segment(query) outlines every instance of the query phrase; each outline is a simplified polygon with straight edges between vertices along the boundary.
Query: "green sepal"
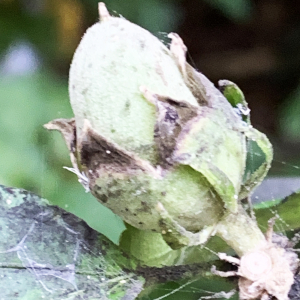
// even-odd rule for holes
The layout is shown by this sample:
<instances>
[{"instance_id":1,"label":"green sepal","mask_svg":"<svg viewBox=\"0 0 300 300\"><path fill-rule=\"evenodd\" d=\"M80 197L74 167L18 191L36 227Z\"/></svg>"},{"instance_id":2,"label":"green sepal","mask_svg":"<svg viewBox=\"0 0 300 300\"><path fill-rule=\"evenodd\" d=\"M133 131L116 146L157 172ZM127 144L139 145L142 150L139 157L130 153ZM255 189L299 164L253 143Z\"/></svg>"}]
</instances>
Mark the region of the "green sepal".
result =
<instances>
[{"instance_id":1,"label":"green sepal","mask_svg":"<svg viewBox=\"0 0 300 300\"><path fill-rule=\"evenodd\" d=\"M258 204L254 205L255 213L257 221L259 225L262 229L265 228L266 224L268 220L275 216L279 216L276 222L279 226L275 226L276 232L278 228L282 232L286 231L290 231L300 229L300 190L299 190L291 195L280 200L272 200L268 201Z\"/></svg>"},{"instance_id":2,"label":"green sepal","mask_svg":"<svg viewBox=\"0 0 300 300\"><path fill-rule=\"evenodd\" d=\"M264 162L253 172L249 175L247 175L241 188L239 195L239 199L243 199L250 195L253 190L258 186L266 175L270 167L273 158L273 154L272 145L264 134L253 128L250 124L250 116L249 112L245 115L241 110L242 116L242 120L246 122L249 126L248 129L244 131L245 135L247 138L247 142L248 146L251 141L255 141L255 142L265 156ZM248 105L245 99L245 97L241 89L234 83L228 80L220 80L218 83L221 91L231 105L239 110L244 109L246 113L248 109Z\"/></svg>"},{"instance_id":3,"label":"green sepal","mask_svg":"<svg viewBox=\"0 0 300 300\"><path fill-rule=\"evenodd\" d=\"M248 105L245 99L244 93L242 91L236 84L228 80L221 80L218 82L219 88L220 90L231 105L235 108L239 108L240 105L247 113L248 110L248 113L243 115L242 117L243 121L248 122L246 123L250 124L250 113L249 115Z\"/></svg>"},{"instance_id":4,"label":"green sepal","mask_svg":"<svg viewBox=\"0 0 300 300\"><path fill-rule=\"evenodd\" d=\"M243 93L241 89L234 83L228 80L220 80L218 83L221 91L226 98L233 107L236 107L238 103L242 104L246 104L245 98Z\"/></svg>"},{"instance_id":5,"label":"green sepal","mask_svg":"<svg viewBox=\"0 0 300 300\"><path fill-rule=\"evenodd\" d=\"M246 137L250 140L255 141L257 145L261 150L265 156L264 162L252 173L248 177L244 182L241 188L239 195L239 199L243 199L250 195L255 188L260 184L267 174L270 168L273 157L273 150L272 145L266 136L266 135L255 129L251 128L249 131L245 132Z\"/></svg>"},{"instance_id":6,"label":"green sepal","mask_svg":"<svg viewBox=\"0 0 300 300\"><path fill-rule=\"evenodd\" d=\"M233 212L237 211L237 202L239 191L245 166L245 147L244 135L236 130L231 129L226 119L221 113L217 113L207 108L203 108L201 113L195 118L190 121L183 130L178 139L177 148L174 153L173 159L178 163L188 165L203 175L208 181L223 201L226 208Z\"/></svg>"}]
</instances>

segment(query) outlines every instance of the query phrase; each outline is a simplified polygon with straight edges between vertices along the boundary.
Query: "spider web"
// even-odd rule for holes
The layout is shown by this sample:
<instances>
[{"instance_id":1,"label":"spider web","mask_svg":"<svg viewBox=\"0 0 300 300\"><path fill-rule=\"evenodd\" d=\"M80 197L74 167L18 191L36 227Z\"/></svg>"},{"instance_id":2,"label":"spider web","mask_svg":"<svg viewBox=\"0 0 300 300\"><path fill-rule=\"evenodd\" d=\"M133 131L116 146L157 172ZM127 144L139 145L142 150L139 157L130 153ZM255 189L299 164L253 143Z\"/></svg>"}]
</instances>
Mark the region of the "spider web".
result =
<instances>
[{"instance_id":1,"label":"spider web","mask_svg":"<svg viewBox=\"0 0 300 300\"><path fill-rule=\"evenodd\" d=\"M275 205L282 199L299 190L300 188L300 177L285 177L281 178L273 177L268 178L256 189L251 198L254 206L267 208L271 214L271 216L276 218L274 229L274 231L288 237L293 244L296 245L300 242L300 234L291 227L280 215ZM148 297L147 300L157 300L164 299L168 300L191 299L219 299L223 300L228 299L238 299L238 293L236 289L229 289L229 287L221 287L221 284L214 281L214 286L211 285L202 278L199 283L197 280L190 280L176 287L169 284L161 287L161 295L156 297ZM248 159L249 168L255 169L264 159L264 155L254 147L248 150L251 156ZM296 165L286 163L286 162L275 160L275 164L280 166L280 165L294 169L294 171L298 171L300 167ZM299 299L299 288L295 288L293 292L296 296L293 298L293 294L290 295L291 299ZM262 230L267 231L267 222ZM295 285L299 280L299 276L295 278ZM245 204L246 208L249 209L248 204ZM294 251L299 252L296 248ZM206 250L212 251L210 248Z\"/></svg>"},{"instance_id":2,"label":"spider web","mask_svg":"<svg viewBox=\"0 0 300 300\"><path fill-rule=\"evenodd\" d=\"M84 222L72 215L64 212L56 207L48 206L46 201L30 193L21 190L1 187L0 205L1 209L0 218L1 222L0 263L0 274L2 289L0 299L93 299L119 299L128 300L135 299L142 289L143 280L132 273L123 271L119 264L114 259L114 245L87 226Z\"/></svg>"}]
</instances>

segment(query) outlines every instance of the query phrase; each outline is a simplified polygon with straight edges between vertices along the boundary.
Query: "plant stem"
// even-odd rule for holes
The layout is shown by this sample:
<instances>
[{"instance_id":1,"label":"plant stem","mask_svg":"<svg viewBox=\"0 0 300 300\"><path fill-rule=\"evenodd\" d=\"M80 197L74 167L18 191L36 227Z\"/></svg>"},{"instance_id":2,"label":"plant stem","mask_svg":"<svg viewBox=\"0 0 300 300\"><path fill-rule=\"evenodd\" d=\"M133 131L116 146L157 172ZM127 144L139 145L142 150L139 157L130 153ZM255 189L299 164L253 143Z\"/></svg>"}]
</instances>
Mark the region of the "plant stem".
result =
<instances>
[{"instance_id":1,"label":"plant stem","mask_svg":"<svg viewBox=\"0 0 300 300\"><path fill-rule=\"evenodd\" d=\"M251 219L251 218L244 210L240 205L238 212L234 214L232 213L226 213L217 226L216 231L216 235L220 237L230 246L231 246L240 257L249 251L253 250L266 241L264 234L262 233L257 224L256 220Z\"/></svg>"}]
</instances>

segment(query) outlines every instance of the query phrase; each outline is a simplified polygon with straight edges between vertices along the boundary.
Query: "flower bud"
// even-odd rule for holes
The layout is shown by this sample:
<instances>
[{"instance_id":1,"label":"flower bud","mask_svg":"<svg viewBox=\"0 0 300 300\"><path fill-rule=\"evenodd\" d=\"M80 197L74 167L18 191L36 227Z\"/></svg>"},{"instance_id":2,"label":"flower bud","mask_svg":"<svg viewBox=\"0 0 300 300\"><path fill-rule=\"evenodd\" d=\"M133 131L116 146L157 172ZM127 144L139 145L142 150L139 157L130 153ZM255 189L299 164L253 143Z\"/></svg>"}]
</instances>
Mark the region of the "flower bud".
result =
<instances>
[{"instance_id":1,"label":"flower bud","mask_svg":"<svg viewBox=\"0 0 300 300\"><path fill-rule=\"evenodd\" d=\"M197 243L203 242L211 233L225 211L237 212L239 193L241 189L246 160L246 133L249 129L248 124L243 121L220 91L203 75L186 63L185 58L186 48L178 35L170 34L172 41L169 49L150 33L138 26L122 18L111 17L107 12L105 6L100 4L100 21L88 29L75 53L70 70L69 87L70 100L76 120L56 120L48 124L47 128L60 130L65 137L74 167L81 180L97 199L128 223L137 228L162 233L168 243L173 247L190 244L189 238L180 241L179 235L188 236L187 232L203 232Z\"/></svg>"}]
</instances>

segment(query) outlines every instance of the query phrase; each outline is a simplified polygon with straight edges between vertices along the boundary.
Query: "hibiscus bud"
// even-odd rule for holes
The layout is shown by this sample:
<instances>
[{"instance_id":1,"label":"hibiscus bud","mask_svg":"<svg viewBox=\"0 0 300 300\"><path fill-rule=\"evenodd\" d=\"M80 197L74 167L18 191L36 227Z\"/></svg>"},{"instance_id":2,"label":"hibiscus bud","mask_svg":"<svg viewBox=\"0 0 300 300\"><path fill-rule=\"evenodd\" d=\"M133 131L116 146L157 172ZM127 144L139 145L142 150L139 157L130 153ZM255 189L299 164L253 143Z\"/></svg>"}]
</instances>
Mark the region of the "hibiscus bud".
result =
<instances>
[{"instance_id":1,"label":"hibiscus bud","mask_svg":"<svg viewBox=\"0 0 300 300\"><path fill-rule=\"evenodd\" d=\"M186 47L178 35L170 34L171 42L170 50L158 39L146 30L124 19L109 16L104 4L99 3L100 21L87 30L75 53L70 70L69 87L70 100L76 120L56 120L48 124L47 128L60 130L64 135L70 151L73 165L82 182L101 203L108 207L126 222L139 229L161 233L172 248L205 242L227 210L237 214L239 195L243 182L246 160L246 139L249 131L252 138L257 136L231 105L220 91L203 75L186 63L185 58Z\"/></svg>"}]
</instances>

